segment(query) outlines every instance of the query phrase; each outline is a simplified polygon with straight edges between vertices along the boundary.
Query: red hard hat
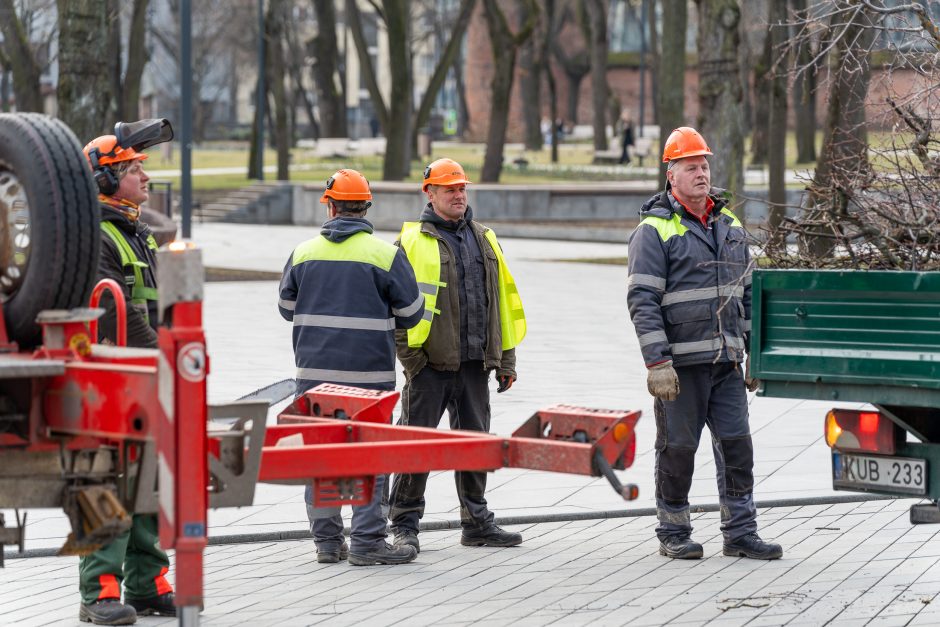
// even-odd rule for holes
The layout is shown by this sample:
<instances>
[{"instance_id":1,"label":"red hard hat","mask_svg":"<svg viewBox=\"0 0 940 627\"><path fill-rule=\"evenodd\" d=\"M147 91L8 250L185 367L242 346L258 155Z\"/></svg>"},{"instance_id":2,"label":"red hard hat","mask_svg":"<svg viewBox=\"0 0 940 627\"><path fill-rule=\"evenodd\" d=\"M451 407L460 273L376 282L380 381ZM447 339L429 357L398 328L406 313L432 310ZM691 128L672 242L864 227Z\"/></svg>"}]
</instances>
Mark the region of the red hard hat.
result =
<instances>
[{"instance_id":1,"label":"red hard hat","mask_svg":"<svg viewBox=\"0 0 940 627\"><path fill-rule=\"evenodd\" d=\"M340 201L367 201L373 199L368 181L360 172L350 169L341 169L328 179L325 191L319 202L326 204L329 199Z\"/></svg>"},{"instance_id":2,"label":"red hard hat","mask_svg":"<svg viewBox=\"0 0 940 627\"><path fill-rule=\"evenodd\" d=\"M701 134L692 127L679 127L672 131L665 143L662 160L664 163L673 160L696 156L712 155L713 154Z\"/></svg>"}]
</instances>

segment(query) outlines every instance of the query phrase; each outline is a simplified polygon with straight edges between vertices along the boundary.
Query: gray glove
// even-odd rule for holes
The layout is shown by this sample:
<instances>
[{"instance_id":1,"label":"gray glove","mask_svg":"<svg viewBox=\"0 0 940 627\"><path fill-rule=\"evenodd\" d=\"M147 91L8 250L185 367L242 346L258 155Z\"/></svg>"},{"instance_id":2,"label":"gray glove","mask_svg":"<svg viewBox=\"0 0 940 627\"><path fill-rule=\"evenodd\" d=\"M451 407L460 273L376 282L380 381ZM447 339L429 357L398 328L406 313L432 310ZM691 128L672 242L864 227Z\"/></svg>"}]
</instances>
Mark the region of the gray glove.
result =
<instances>
[{"instance_id":1,"label":"gray glove","mask_svg":"<svg viewBox=\"0 0 940 627\"><path fill-rule=\"evenodd\" d=\"M679 392L679 382L677 374L673 366L673 362L670 360L648 368L648 380L647 378L648 391L655 397L665 401L671 401L675 400Z\"/></svg>"},{"instance_id":2,"label":"gray glove","mask_svg":"<svg viewBox=\"0 0 940 627\"><path fill-rule=\"evenodd\" d=\"M745 368L744 380L746 387L749 392L756 392L759 388L761 383L760 379L751 377L750 362L750 355L748 355L746 359Z\"/></svg>"}]
</instances>

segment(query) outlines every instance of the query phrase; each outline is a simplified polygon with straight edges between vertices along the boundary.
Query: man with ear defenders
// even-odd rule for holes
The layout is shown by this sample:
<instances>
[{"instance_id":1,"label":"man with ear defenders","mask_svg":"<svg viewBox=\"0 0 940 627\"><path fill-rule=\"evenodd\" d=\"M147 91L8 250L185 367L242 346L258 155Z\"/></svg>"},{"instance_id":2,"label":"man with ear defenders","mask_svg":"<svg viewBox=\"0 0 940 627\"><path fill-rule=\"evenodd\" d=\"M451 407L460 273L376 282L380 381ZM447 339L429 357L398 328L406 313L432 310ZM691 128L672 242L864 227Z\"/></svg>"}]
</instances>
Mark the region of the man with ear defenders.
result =
<instances>
[{"instance_id":1,"label":"man with ear defenders","mask_svg":"<svg viewBox=\"0 0 940 627\"><path fill-rule=\"evenodd\" d=\"M122 286L127 304L127 342L130 347L157 348L157 324L156 243L148 226L140 221L141 205L149 198L148 177L141 164L147 157L141 150L172 138L172 130L167 120L144 120L133 124L117 123L114 135L104 135L89 142L84 149L98 188L101 213L101 248L97 280L110 278ZM158 545L158 521L154 514L134 514L131 529L106 546L80 560L80 581L81 605L79 615L80 621L109 625L134 624L138 615L154 614L176 616L173 589L165 577L170 564L167 555ZM106 310L99 323L99 341L115 343L116 317L114 301L106 291L100 305ZM125 587L125 604L121 603L121 583Z\"/></svg>"}]
</instances>

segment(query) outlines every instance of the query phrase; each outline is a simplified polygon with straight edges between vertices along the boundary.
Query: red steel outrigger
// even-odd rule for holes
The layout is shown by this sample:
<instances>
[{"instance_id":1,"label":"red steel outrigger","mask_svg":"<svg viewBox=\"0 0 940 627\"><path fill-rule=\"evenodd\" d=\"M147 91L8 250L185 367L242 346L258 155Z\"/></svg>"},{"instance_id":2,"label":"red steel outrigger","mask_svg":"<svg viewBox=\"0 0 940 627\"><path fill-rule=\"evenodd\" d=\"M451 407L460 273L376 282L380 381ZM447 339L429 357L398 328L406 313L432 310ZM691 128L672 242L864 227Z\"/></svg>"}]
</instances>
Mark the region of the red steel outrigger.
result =
<instances>
[{"instance_id":1,"label":"red steel outrigger","mask_svg":"<svg viewBox=\"0 0 940 627\"><path fill-rule=\"evenodd\" d=\"M207 542L207 508L251 505L256 482L313 484L317 505L363 504L371 494L376 474L441 470L491 470L514 467L606 477L624 500L637 498L636 485L622 486L613 471L633 465L637 411L621 412L557 405L537 412L508 438L491 434L390 425L398 394L325 384L300 396L278 417L278 425L267 426L268 401L245 401L207 407L206 382L209 366L202 323L202 264L200 251L189 243L175 242L159 252L160 313L159 351L92 344L99 309L43 312L44 346L33 353L0 354L0 383L15 376L28 380L28 418L24 429L0 434L0 508L63 507L72 520L73 532L62 552L90 552L129 526L128 512L159 513L161 545L176 550L176 597L181 625L197 624L203 599L203 552ZM22 527L4 528L0 518L0 542L22 544ZM119 289L112 289L119 312L125 305ZM6 340L0 315L0 347Z\"/></svg>"}]
</instances>

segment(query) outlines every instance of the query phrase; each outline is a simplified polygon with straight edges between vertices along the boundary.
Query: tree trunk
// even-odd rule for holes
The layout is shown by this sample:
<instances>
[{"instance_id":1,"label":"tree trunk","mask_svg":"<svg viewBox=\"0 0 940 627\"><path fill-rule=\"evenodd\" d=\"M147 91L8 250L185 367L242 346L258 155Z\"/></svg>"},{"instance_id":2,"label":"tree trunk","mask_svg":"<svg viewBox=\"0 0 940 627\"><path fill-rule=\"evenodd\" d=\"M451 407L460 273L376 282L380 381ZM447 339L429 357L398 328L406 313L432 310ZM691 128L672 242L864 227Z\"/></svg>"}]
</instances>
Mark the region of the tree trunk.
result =
<instances>
[{"instance_id":1,"label":"tree trunk","mask_svg":"<svg viewBox=\"0 0 940 627\"><path fill-rule=\"evenodd\" d=\"M533 30L538 11L535 0L520 0L518 6L522 7L524 2L528 9L521 14L527 15L526 21L517 33L512 33L505 15L495 0L484 0L484 6L494 63L494 70L491 85L491 107L485 155L480 178L481 182L498 182L501 173L514 70L518 48L529 38Z\"/></svg>"},{"instance_id":2,"label":"tree trunk","mask_svg":"<svg viewBox=\"0 0 940 627\"><path fill-rule=\"evenodd\" d=\"M590 30L583 1L575 3L569 1L562 5L563 9L561 13L552 25L551 50L553 55L560 65L568 81L567 106L566 121L573 125L578 123L578 107L581 81L587 75L591 68L591 60L589 52L590 40ZM559 35L566 23L570 21L572 12L576 14L575 20L584 40L585 47L569 55L562 46Z\"/></svg>"},{"instance_id":3,"label":"tree trunk","mask_svg":"<svg viewBox=\"0 0 940 627\"><path fill-rule=\"evenodd\" d=\"M740 8L737 0L698 0L699 109L698 129L704 136L715 156L712 162L712 185L731 191L736 202L743 200L744 115L743 91L738 53L741 43L740 20Z\"/></svg>"},{"instance_id":4,"label":"tree trunk","mask_svg":"<svg viewBox=\"0 0 940 627\"><path fill-rule=\"evenodd\" d=\"M659 46L659 38L657 28L656 12L657 0L641 0L650 4L647 13L649 40L649 67L651 94L651 102L655 103L652 108L653 124L659 124L659 108L657 104L659 101L658 97L659 91L659 70L661 62L661 54Z\"/></svg>"},{"instance_id":5,"label":"tree trunk","mask_svg":"<svg viewBox=\"0 0 940 627\"><path fill-rule=\"evenodd\" d=\"M462 0L460 7L448 40L442 46L444 50L440 57L429 81L416 113L413 128L412 146L417 146L416 136L418 129L427 126L433 104L445 81L450 68L455 67L466 30L476 4L476 0Z\"/></svg>"},{"instance_id":6,"label":"tree trunk","mask_svg":"<svg viewBox=\"0 0 940 627\"><path fill-rule=\"evenodd\" d=\"M143 72L148 60L149 55L147 46L143 45L146 37L147 21L147 15L149 0L134 0L128 38L127 57L127 64L124 75L119 104L123 120L136 120L140 118L139 107Z\"/></svg>"},{"instance_id":7,"label":"tree trunk","mask_svg":"<svg viewBox=\"0 0 940 627\"><path fill-rule=\"evenodd\" d=\"M769 77L769 109L767 123L767 152L769 172L769 208L768 227L770 234L768 248L779 252L785 244L785 239L779 229L785 216L786 208L786 186L785 181L786 161L787 109L787 82L785 45L787 38L787 16L785 3L771 1L769 15L770 27L767 32L768 48L772 51L768 64L772 69L772 73Z\"/></svg>"},{"instance_id":8,"label":"tree trunk","mask_svg":"<svg viewBox=\"0 0 940 627\"><path fill-rule=\"evenodd\" d=\"M275 144L277 157L277 180L285 181L289 180L290 136L288 125L287 100L285 89L285 81L286 75L282 42L286 25L288 7L285 0L269 0L265 31L267 84L273 99L274 128L273 139Z\"/></svg>"},{"instance_id":9,"label":"tree trunk","mask_svg":"<svg viewBox=\"0 0 940 627\"><path fill-rule=\"evenodd\" d=\"M527 150L540 151L545 142L541 130L541 79L544 59L540 55L541 42L535 37L530 37L521 48L519 57L520 75L520 88L521 102L524 125L524 143Z\"/></svg>"},{"instance_id":10,"label":"tree trunk","mask_svg":"<svg viewBox=\"0 0 940 627\"><path fill-rule=\"evenodd\" d=\"M811 220L827 223L800 240L801 253L820 260L832 256L834 239L824 237L838 227L841 215L845 214L847 200L843 191L865 186L863 180L871 174L867 154L867 137L865 105L870 79L869 49L875 36L867 10L852 13L853 19L849 24L830 27L830 33L839 33L845 27L845 33L841 36L830 54L830 83L823 143L811 186L805 215ZM853 0L837 0L836 5L841 8Z\"/></svg>"},{"instance_id":11,"label":"tree trunk","mask_svg":"<svg viewBox=\"0 0 940 627\"><path fill-rule=\"evenodd\" d=\"M607 20L607 3L603 0L588 0L588 9L591 28L590 49L591 60L592 98L594 151L606 151L608 147L606 128L609 90L607 82L608 33ZM616 117L611 122L616 122Z\"/></svg>"},{"instance_id":12,"label":"tree trunk","mask_svg":"<svg viewBox=\"0 0 940 627\"><path fill-rule=\"evenodd\" d=\"M108 48L110 20L106 4L95 0L57 0L59 27L59 81L57 93L58 103L58 117L84 142L111 130L114 98L110 77L102 69L101 59L109 59L110 52Z\"/></svg>"},{"instance_id":13,"label":"tree trunk","mask_svg":"<svg viewBox=\"0 0 940 627\"><path fill-rule=\"evenodd\" d=\"M662 43L659 71L659 99L657 103L657 116L660 126L660 154L667 138L673 129L686 124L684 117L684 82L686 63L685 42L688 17L686 0L662 0L663 14L670 17L663 22ZM666 185L665 164L661 164L658 185L660 189Z\"/></svg>"},{"instance_id":14,"label":"tree trunk","mask_svg":"<svg viewBox=\"0 0 940 627\"><path fill-rule=\"evenodd\" d=\"M318 27L318 34L310 42L314 59L312 70L314 82L317 92L317 99L320 121L320 130L323 137L347 137L346 111L342 88L337 84L338 50L336 35L336 19L334 3L329 1L313 0Z\"/></svg>"},{"instance_id":15,"label":"tree trunk","mask_svg":"<svg viewBox=\"0 0 940 627\"><path fill-rule=\"evenodd\" d=\"M816 114L816 100L818 64L812 62L814 54L810 41L801 40L796 53L796 66L801 69L800 74L795 78L793 86L793 104L795 116L795 132L797 148L797 163L812 163L816 161L815 139L817 127ZM806 0L790 0L793 12L804 12L806 8Z\"/></svg>"},{"instance_id":16,"label":"tree trunk","mask_svg":"<svg viewBox=\"0 0 940 627\"><path fill-rule=\"evenodd\" d=\"M413 73L410 44L410 0L383 0L388 36L391 83L390 106L386 122L383 126L386 138L386 151L383 166L383 180L402 180L409 175L411 162L413 111Z\"/></svg>"},{"instance_id":17,"label":"tree trunk","mask_svg":"<svg viewBox=\"0 0 940 627\"><path fill-rule=\"evenodd\" d=\"M254 108L253 122L251 127L250 144L248 160L248 179L253 180L261 180L263 177L263 172L259 167L259 150L263 158L264 145L262 147L258 133L259 125L263 123L261 116L261 108L256 104ZM256 81L254 102L257 103L257 94L259 89L261 89L261 73Z\"/></svg>"},{"instance_id":18,"label":"tree trunk","mask_svg":"<svg viewBox=\"0 0 940 627\"><path fill-rule=\"evenodd\" d=\"M570 73L566 71L566 76L568 80L568 90L566 103L567 113L565 119L573 126L578 123L578 106L580 98L580 86L583 79L587 72L581 73Z\"/></svg>"},{"instance_id":19,"label":"tree trunk","mask_svg":"<svg viewBox=\"0 0 940 627\"><path fill-rule=\"evenodd\" d=\"M755 165L765 165L768 161L769 121L773 78L769 74L774 57L772 48L773 44L769 26L764 36L764 43L761 54L754 65L753 70L754 92L753 128L751 136L751 163ZM769 14L774 15L777 2L769 2Z\"/></svg>"},{"instance_id":20,"label":"tree trunk","mask_svg":"<svg viewBox=\"0 0 940 627\"><path fill-rule=\"evenodd\" d=\"M457 136L461 138L470 131L471 121L466 96L466 85L463 72L464 60L462 46L460 46L455 61L452 67L455 85L457 100Z\"/></svg>"},{"instance_id":21,"label":"tree trunk","mask_svg":"<svg viewBox=\"0 0 940 627\"><path fill-rule=\"evenodd\" d=\"M9 68L12 72L13 90L17 112L43 112L43 102L40 89L40 78L41 72L22 24L15 11L14 0L0 0L0 31L3 35L5 52L9 62Z\"/></svg>"},{"instance_id":22,"label":"tree trunk","mask_svg":"<svg viewBox=\"0 0 940 627\"><path fill-rule=\"evenodd\" d=\"M557 116L557 92L555 80L549 60L549 53L551 41L553 37L553 26L555 22L555 0L545 0L546 23L545 36L542 46L542 57L544 61L543 69L545 73L548 87L550 112L549 117L551 121L551 163L558 163L558 135L556 122Z\"/></svg>"}]
</instances>

